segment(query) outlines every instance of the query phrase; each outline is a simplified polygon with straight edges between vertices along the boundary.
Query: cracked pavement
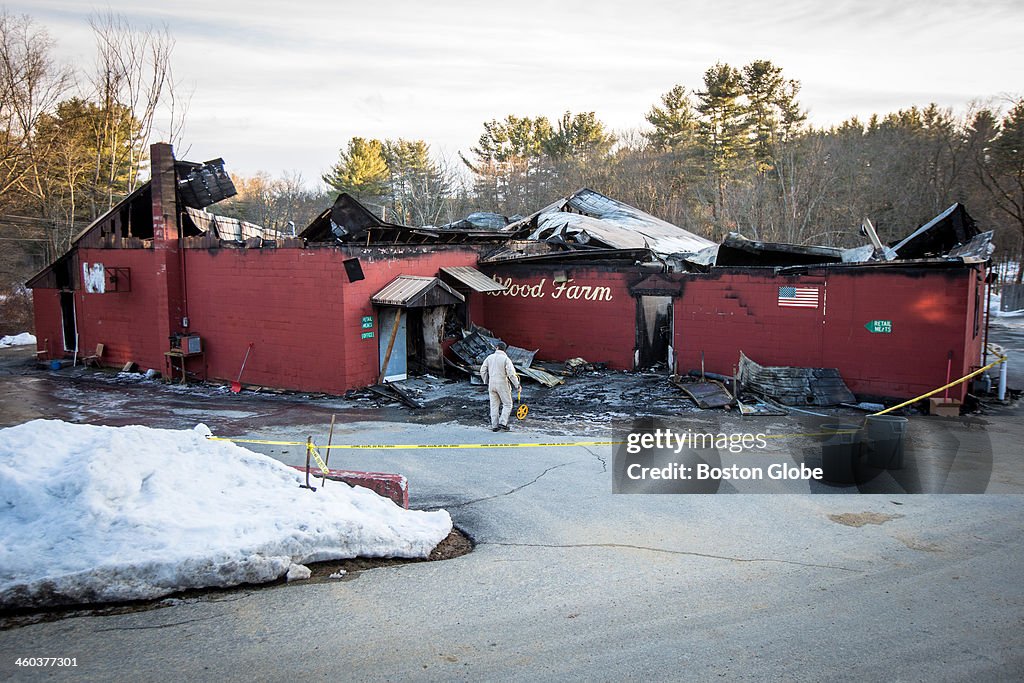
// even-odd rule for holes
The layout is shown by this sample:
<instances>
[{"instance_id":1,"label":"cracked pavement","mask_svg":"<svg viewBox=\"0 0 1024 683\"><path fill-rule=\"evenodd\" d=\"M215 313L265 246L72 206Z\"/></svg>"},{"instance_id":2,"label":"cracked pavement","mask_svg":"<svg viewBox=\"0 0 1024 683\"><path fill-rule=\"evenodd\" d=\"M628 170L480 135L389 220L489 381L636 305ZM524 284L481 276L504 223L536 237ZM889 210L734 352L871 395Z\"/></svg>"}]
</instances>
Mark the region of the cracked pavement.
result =
<instances>
[{"instance_id":1,"label":"cracked pavement","mask_svg":"<svg viewBox=\"0 0 1024 683\"><path fill-rule=\"evenodd\" d=\"M707 679L713 678L984 680L1020 677L1024 664L1024 531L1023 464L1001 460L992 477L1005 495L611 495L610 446L481 450L333 451L332 467L401 472L409 478L411 507L449 509L457 525L478 543L473 553L451 560L376 568L333 583L297 583L240 591L229 598L185 599L151 611L69 618L0 632L0 679L291 681L309 678L367 680ZM608 439L607 427L568 415L560 415L555 439L543 420L515 423L512 433L496 436L487 429L483 400L459 421L426 424L367 419L365 412L340 412L333 443L510 443ZM288 409L287 418L249 425L232 412L217 434L291 440L325 437L330 416L323 410ZM988 427L995 453L1018 453L1024 427L1017 408ZM12 666L16 656L77 657L77 669L30 669ZM265 446L263 451L291 465L305 461L302 448ZM258 396L231 399L236 410L261 415L271 412ZM881 521L857 526L838 523L844 514Z\"/></svg>"}]
</instances>

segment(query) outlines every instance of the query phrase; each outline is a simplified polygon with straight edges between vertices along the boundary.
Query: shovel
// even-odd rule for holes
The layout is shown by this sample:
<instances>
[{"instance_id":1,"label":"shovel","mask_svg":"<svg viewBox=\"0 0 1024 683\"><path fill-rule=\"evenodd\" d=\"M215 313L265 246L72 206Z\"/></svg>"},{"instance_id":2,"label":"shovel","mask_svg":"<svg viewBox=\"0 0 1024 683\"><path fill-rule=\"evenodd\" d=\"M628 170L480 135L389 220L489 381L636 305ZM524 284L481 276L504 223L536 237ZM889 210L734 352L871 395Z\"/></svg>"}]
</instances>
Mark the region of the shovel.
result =
<instances>
[{"instance_id":1,"label":"shovel","mask_svg":"<svg viewBox=\"0 0 1024 683\"><path fill-rule=\"evenodd\" d=\"M522 420L526 418L530 409L527 405L523 405L521 401L521 385L518 391L518 398L519 406L516 412L517 419Z\"/></svg>"},{"instance_id":2,"label":"shovel","mask_svg":"<svg viewBox=\"0 0 1024 683\"><path fill-rule=\"evenodd\" d=\"M240 381L249 353L255 343L250 342L247 348L237 379L232 382L230 389L232 393L238 393L243 389Z\"/></svg>"}]
</instances>

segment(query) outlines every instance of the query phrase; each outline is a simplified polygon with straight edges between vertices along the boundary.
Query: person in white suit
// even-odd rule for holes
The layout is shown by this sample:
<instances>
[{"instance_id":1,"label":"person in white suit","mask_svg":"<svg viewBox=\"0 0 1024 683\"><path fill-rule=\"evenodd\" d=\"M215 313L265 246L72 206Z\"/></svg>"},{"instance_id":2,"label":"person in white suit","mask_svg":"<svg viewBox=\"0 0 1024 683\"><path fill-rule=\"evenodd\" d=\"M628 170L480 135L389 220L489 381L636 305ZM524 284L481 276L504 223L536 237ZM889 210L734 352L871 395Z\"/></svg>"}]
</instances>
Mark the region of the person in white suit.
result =
<instances>
[{"instance_id":1,"label":"person in white suit","mask_svg":"<svg viewBox=\"0 0 1024 683\"><path fill-rule=\"evenodd\" d=\"M508 423L512 408L512 388L520 389L520 381L512 362L505 352L508 344L499 341L494 352L485 359L481 366L480 371L483 381L487 384L490 404L490 418L492 431L509 431Z\"/></svg>"}]
</instances>

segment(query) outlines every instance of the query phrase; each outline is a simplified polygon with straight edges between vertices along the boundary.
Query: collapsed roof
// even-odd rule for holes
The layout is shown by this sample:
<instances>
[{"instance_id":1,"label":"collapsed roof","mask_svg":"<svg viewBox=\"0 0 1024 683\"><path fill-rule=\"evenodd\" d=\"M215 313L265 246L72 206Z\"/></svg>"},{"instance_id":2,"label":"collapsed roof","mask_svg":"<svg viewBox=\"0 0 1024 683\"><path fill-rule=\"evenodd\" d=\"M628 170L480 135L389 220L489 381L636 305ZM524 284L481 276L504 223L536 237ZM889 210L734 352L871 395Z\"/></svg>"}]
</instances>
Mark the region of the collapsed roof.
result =
<instances>
[{"instance_id":1,"label":"collapsed roof","mask_svg":"<svg viewBox=\"0 0 1024 683\"><path fill-rule=\"evenodd\" d=\"M443 229L500 230L506 229L509 224L521 220L523 217L519 215L515 215L511 217L507 217L502 214L491 212L473 212L462 219L440 226Z\"/></svg>"},{"instance_id":2,"label":"collapsed roof","mask_svg":"<svg viewBox=\"0 0 1024 683\"><path fill-rule=\"evenodd\" d=\"M372 244L386 243L391 244L398 243L411 244L432 243L441 244L475 242L492 242L502 237L502 233L493 230L477 229L414 227L388 222L378 217L348 193L341 193L333 205L321 213L298 235L309 243L332 244L357 243Z\"/></svg>"},{"instance_id":3,"label":"collapsed roof","mask_svg":"<svg viewBox=\"0 0 1024 683\"><path fill-rule=\"evenodd\" d=\"M966 244L980 234L975 222L960 203L954 203L953 205L897 243L891 246L898 258L906 259L934 257L941 257L958 247Z\"/></svg>"},{"instance_id":4,"label":"collapsed roof","mask_svg":"<svg viewBox=\"0 0 1024 683\"><path fill-rule=\"evenodd\" d=\"M662 220L641 210L584 187L570 196L562 198L529 216L509 225L505 232L515 238L543 242L554 248L548 251L571 251L601 249L628 250L645 249L662 256L695 253L715 244L711 241Z\"/></svg>"},{"instance_id":5,"label":"collapsed roof","mask_svg":"<svg viewBox=\"0 0 1024 683\"><path fill-rule=\"evenodd\" d=\"M220 158L201 163L182 161L175 161L178 194L185 206L200 209L235 195L237 191L230 177L224 168L224 160Z\"/></svg>"},{"instance_id":6,"label":"collapsed roof","mask_svg":"<svg viewBox=\"0 0 1024 683\"><path fill-rule=\"evenodd\" d=\"M876 264L909 265L925 261L975 263L987 261L993 252L993 232L980 232L962 204L956 203L914 231L910 235L886 248L876 248L870 244L848 249L751 240L736 233L730 233L721 243L685 259L687 263L700 267L791 267L809 265L855 264Z\"/></svg>"},{"instance_id":7,"label":"collapsed roof","mask_svg":"<svg viewBox=\"0 0 1024 683\"><path fill-rule=\"evenodd\" d=\"M186 234L193 234L193 230L199 234L211 235L226 241L243 241L255 238L275 240L282 236L275 230L234 218L214 214L203 210L185 206L182 216Z\"/></svg>"}]
</instances>

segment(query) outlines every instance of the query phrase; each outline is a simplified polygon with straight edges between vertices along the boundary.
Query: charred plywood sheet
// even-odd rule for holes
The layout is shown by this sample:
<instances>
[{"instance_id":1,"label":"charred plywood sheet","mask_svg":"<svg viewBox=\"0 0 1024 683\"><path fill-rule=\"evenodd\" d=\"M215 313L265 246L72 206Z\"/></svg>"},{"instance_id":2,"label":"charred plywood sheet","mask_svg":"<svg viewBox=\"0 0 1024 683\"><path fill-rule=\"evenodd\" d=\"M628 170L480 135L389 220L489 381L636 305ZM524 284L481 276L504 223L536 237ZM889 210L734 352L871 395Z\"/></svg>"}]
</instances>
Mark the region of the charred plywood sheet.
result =
<instances>
[{"instance_id":1,"label":"charred plywood sheet","mask_svg":"<svg viewBox=\"0 0 1024 683\"><path fill-rule=\"evenodd\" d=\"M715 266L773 266L810 265L832 263L839 263L843 261L843 250L829 247L757 241L748 239L737 233L729 233L718 248Z\"/></svg>"},{"instance_id":2,"label":"charred plywood sheet","mask_svg":"<svg viewBox=\"0 0 1024 683\"><path fill-rule=\"evenodd\" d=\"M177 189L180 197L185 206L200 209L235 195L237 191L224 167L224 160L219 158L200 164L191 162L179 161L175 163L177 178Z\"/></svg>"},{"instance_id":3,"label":"charred plywood sheet","mask_svg":"<svg viewBox=\"0 0 1024 683\"><path fill-rule=\"evenodd\" d=\"M341 193L332 206L320 214L299 236L312 242L325 242L344 241L364 233L372 228L396 228L401 227L382 220L347 193Z\"/></svg>"},{"instance_id":4,"label":"charred plywood sheet","mask_svg":"<svg viewBox=\"0 0 1024 683\"><path fill-rule=\"evenodd\" d=\"M673 375L670 382L689 396L697 406L703 409L726 407L731 406L734 400L731 394L722 383L714 380L687 380Z\"/></svg>"},{"instance_id":5,"label":"charred plywood sheet","mask_svg":"<svg viewBox=\"0 0 1024 683\"><path fill-rule=\"evenodd\" d=\"M761 366L747 357L741 352L738 373L738 381L744 386L757 393L772 398L785 405L795 406L800 405L829 406L856 401L855 397L843 381L837 369L776 366Z\"/></svg>"},{"instance_id":6,"label":"charred plywood sheet","mask_svg":"<svg viewBox=\"0 0 1024 683\"><path fill-rule=\"evenodd\" d=\"M995 248L992 242L994 235L994 231L989 231L979 234L970 239L967 243L961 245L948 252L947 257L952 258L959 258L965 263L983 263L989 260L994 252Z\"/></svg>"},{"instance_id":7,"label":"charred plywood sheet","mask_svg":"<svg viewBox=\"0 0 1024 683\"><path fill-rule=\"evenodd\" d=\"M955 203L930 221L921 226L911 234L893 246L892 249L900 259L911 259L943 256L952 250L971 241L980 232L973 220L961 204Z\"/></svg>"},{"instance_id":8,"label":"charred plywood sheet","mask_svg":"<svg viewBox=\"0 0 1024 683\"><path fill-rule=\"evenodd\" d=\"M466 335L462 340L454 343L451 347L452 351L465 363L471 367L478 368L489 355L495 351L497 344L502 340L484 334L478 330L474 330ZM531 351L510 345L505 352L517 367L521 366L527 368L531 365L537 351Z\"/></svg>"}]
</instances>

